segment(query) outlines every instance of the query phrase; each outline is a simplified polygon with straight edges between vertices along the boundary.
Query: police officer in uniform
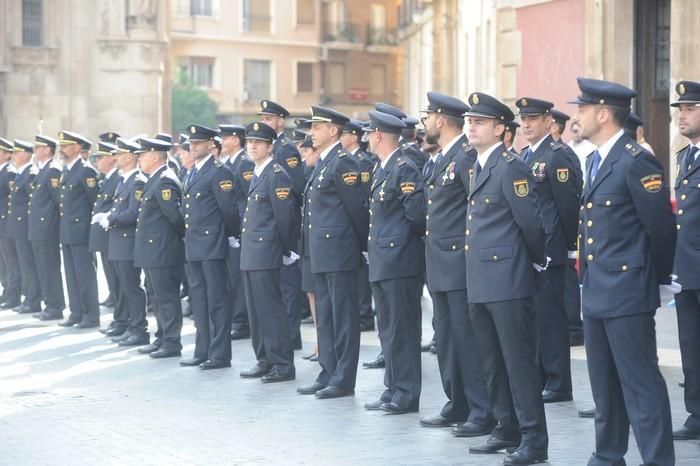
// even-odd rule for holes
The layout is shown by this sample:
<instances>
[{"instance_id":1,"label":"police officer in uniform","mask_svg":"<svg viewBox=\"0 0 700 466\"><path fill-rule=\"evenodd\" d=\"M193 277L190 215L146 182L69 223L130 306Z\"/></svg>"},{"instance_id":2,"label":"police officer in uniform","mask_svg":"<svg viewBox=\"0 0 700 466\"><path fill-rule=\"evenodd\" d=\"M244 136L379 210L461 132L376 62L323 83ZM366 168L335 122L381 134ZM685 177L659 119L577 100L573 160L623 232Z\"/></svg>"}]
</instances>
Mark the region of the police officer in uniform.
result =
<instances>
[{"instance_id":1,"label":"police officer in uniform","mask_svg":"<svg viewBox=\"0 0 700 466\"><path fill-rule=\"evenodd\" d=\"M700 82L682 81L676 84L677 100L670 105L678 109L679 132L689 139L689 144L676 154L677 173L675 187L675 195L677 202L677 239L674 272L682 289L675 297L682 362L685 381L684 386L685 407L690 414L682 427L672 433L675 440L700 439L700 278L697 273L700 268L700 201L700 115Z\"/></svg>"},{"instance_id":2,"label":"police officer in uniform","mask_svg":"<svg viewBox=\"0 0 700 466\"><path fill-rule=\"evenodd\" d=\"M317 331L320 363L322 370L313 384L297 389L300 394L313 394L320 399L346 396L354 393L359 355L360 335L359 310L357 288L358 271L364 259L361 253L366 250L366 241L369 223L367 205L363 197L359 162L343 148L339 138L349 118L330 108L312 106L312 125L310 133L315 149L320 152L320 158L307 184L304 194L304 215L309 215L309 240L311 271L315 276L316 290Z\"/></svg>"},{"instance_id":3,"label":"police officer in uniform","mask_svg":"<svg viewBox=\"0 0 700 466\"><path fill-rule=\"evenodd\" d=\"M98 224L108 231L108 259L113 265L116 272L118 294L117 301L122 308L123 316L128 322L128 327L124 333L111 339L121 346L136 346L147 345L150 341L147 329L146 310L146 296L141 284L141 269L134 266L134 241L137 218L146 179L138 170L138 154L141 149L137 142L120 137L116 141L116 148L114 154L121 179L114 193L114 199L112 207L108 213L98 213L93 216L93 222Z\"/></svg>"},{"instance_id":4,"label":"police officer in uniform","mask_svg":"<svg viewBox=\"0 0 700 466\"><path fill-rule=\"evenodd\" d=\"M184 188L185 252L189 267L189 288L193 313L197 330L194 357L180 362L183 366L198 366L204 370L231 367L231 311L230 306L231 298L226 261L229 248L239 234L240 220L236 203L236 186L230 171L217 163L213 155L214 139L217 135L216 130L200 125L189 125L190 137L190 148L196 162L189 174Z\"/></svg>"},{"instance_id":5,"label":"police officer in uniform","mask_svg":"<svg viewBox=\"0 0 700 466\"><path fill-rule=\"evenodd\" d=\"M158 326L153 343L138 349L138 353L149 354L151 358L157 359L181 356L181 347L182 309L179 295L185 257L183 238L185 234L185 224L181 209L181 185L176 173L168 164L168 153L172 144L160 139L150 138L140 138L138 142L140 146L139 164L141 171L149 177L144 186L137 221L134 243L134 266L143 269L152 288L151 298Z\"/></svg>"},{"instance_id":6,"label":"police officer in uniform","mask_svg":"<svg viewBox=\"0 0 700 466\"><path fill-rule=\"evenodd\" d=\"M363 124L359 120L351 119L346 124L343 130L340 141L344 149L354 157L359 165L360 181L362 188L362 198L368 203L370 188L371 175L374 163L369 155L360 148L360 141L363 134ZM357 277L358 285L358 297L360 313L360 327L361 331L374 330L375 326L374 321L374 312L372 308L372 304L371 287L369 281L369 268L366 261L361 261Z\"/></svg>"},{"instance_id":7,"label":"police officer in uniform","mask_svg":"<svg viewBox=\"0 0 700 466\"><path fill-rule=\"evenodd\" d=\"M391 414L401 414L418 411L421 386L421 368L420 337L422 278L425 268L423 245L421 237L425 227L425 203L421 173L409 158L403 156L399 143L400 132L407 126L396 117L379 111L369 111L371 123L367 128L370 150L378 155L380 161L373 175L371 190L368 247L369 277L372 287L372 294L379 309L378 320L379 334L386 366L384 383L386 388L378 400L365 404L365 408L371 410L382 410Z\"/></svg>"},{"instance_id":8,"label":"police officer in uniform","mask_svg":"<svg viewBox=\"0 0 700 466\"><path fill-rule=\"evenodd\" d=\"M555 142L559 142L564 144L561 138L566 128L566 123L570 118L570 116L563 112L552 108L550 111L551 119L552 119L551 134Z\"/></svg>"},{"instance_id":9,"label":"police officer in uniform","mask_svg":"<svg viewBox=\"0 0 700 466\"><path fill-rule=\"evenodd\" d=\"M581 188L577 182L581 177L578 161L566 156L567 146L555 141L550 133L552 123L551 112L553 104L544 100L527 97L516 99L516 105L519 109L522 133L530 145L523 149L521 157L530 168L535 179L534 189L536 193L541 216L547 236L546 254L550 261L547 269L539 274L540 286L533 298L538 334L538 358L542 372L543 388L542 396L545 403L571 401L572 395L568 318L564 304L565 276L568 260L575 255L576 247Z\"/></svg>"},{"instance_id":10,"label":"police officer in uniform","mask_svg":"<svg viewBox=\"0 0 700 466\"><path fill-rule=\"evenodd\" d=\"M61 260L59 244L59 213L60 191L59 187L62 168L54 158L56 148L58 144L57 140L48 136L36 135L34 145L34 155L37 166L38 172L33 181L30 196L28 215L28 235L33 251L41 295L44 302L44 309L36 317L42 320L51 320L62 319L65 306L65 298L63 292L63 282L61 270Z\"/></svg>"},{"instance_id":11,"label":"police officer in uniform","mask_svg":"<svg viewBox=\"0 0 700 466\"><path fill-rule=\"evenodd\" d=\"M87 141L80 134L63 130L59 135L60 150L64 165L60 186L61 190L59 208L59 233L62 249L70 313L69 317L58 325L65 327L91 328L99 326L99 308L96 273L93 257L88 248L88 244L92 209L99 190L95 170L81 159L81 144Z\"/></svg>"},{"instance_id":12,"label":"police officer in uniform","mask_svg":"<svg viewBox=\"0 0 700 466\"><path fill-rule=\"evenodd\" d=\"M574 120L581 126L581 136L599 147L587 160L587 180L583 191L579 251L581 260L584 333L589 375L596 408L595 422L596 446L588 465L623 465L631 426L644 464L674 465L670 406L665 382L659 370L656 348L654 313L660 305L659 284L671 284L676 229L662 166L655 158L624 134L623 126L630 111L630 103L636 92L616 83L585 78L577 78L581 94L573 103L579 106Z\"/></svg>"},{"instance_id":13,"label":"police officer in uniform","mask_svg":"<svg viewBox=\"0 0 700 466\"><path fill-rule=\"evenodd\" d=\"M109 233L97 223L91 223L88 248L91 253L99 253L102 266L109 292L109 296L102 305L114 308L112 321L107 328L100 330L108 337L114 337L121 336L126 330L128 326L128 312L125 308L119 292L117 274L114 263L108 260ZM122 179L116 167L113 152L117 147L113 144L102 139L97 145L97 151L92 155L93 163L102 177L98 182L99 190L92 214L109 213L114 203L114 194Z\"/></svg>"},{"instance_id":14,"label":"police officer in uniform","mask_svg":"<svg viewBox=\"0 0 700 466\"><path fill-rule=\"evenodd\" d=\"M15 178L15 173L10 161L13 149L13 143L0 137L0 257L3 263L4 274L2 278L3 292L3 298L0 304L0 309L8 309L20 306L21 280L16 264L18 263L17 254L13 239L7 235L8 207L9 198Z\"/></svg>"},{"instance_id":15,"label":"police officer in uniform","mask_svg":"<svg viewBox=\"0 0 700 466\"><path fill-rule=\"evenodd\" d=\"M512 121L508 124L504 139L504 143L509 151L515 155L519 155L519 151L514 147L515 140L517 133L518 128L520 128L520 124L516 121Z\"/></svg>"},{"instance_id":16,"label":"police officer in uniform","mask_svg":"<svg viewBox=\"0 0 700 466\"><path fill-rule=\"evenodd\" d=\"M291 263L294 259L300 225L298 195L294 193L294 183L283 167L273 160L272 149L276 134L275 129L262 122L246 126L247 153L255 164L254 175L249 188L248 201L241 231L241 267L251 330L252 342L257 361L254 367L239 374L245 378L260 378L265 384L295 379L295 374L293 346L288 323L288 317L280 288L280 269L284 263Z\"/></svg>"},{"instance_id":17,"label":"police officer in uniform","mask_svg":"<svg viewBox=\"0 0 700 466\"><path fill-rule=\"evenodd\" d=\"M415 143L415 127L418 123L417 119L407 116L405 112L396 106L381 102L376 102L374 110L391 115L401 120L405 125L401 132L401 136L400 140L402 152L406 157L412 161L421 172L428 158L418 148ZM404 139L404 134L409 136L408 140ZM409 124L413 127L412 132Z\"/></svg>"},{"instance_id":18,"label":"police officer in uniform","mask_svg":"<svg viewBox=\"0 0 700 466\"><path fill-rule=\"evenodd\" d=\"M285 169L292 180L299 205L306 182L304 174L304 169L298 149L284 133L285 120L289 115L289 111L282 106L270 100L262 100L261 109L258 113L261 117L262 122L273 128L277 134L272 149L274 161ZM288 264L284 264L281 270L281 283L283 299L288 313L290 329L295 349L301 349L300 323L302 316L302 309L306 307L303 294L301 290L301 273L300 264L296 260Z\"/></svg>"},{"instance_id":19,"label":"police officer in uniform","mask_svg":"<svg viewBox=\"0 0 700 466\"><path fill-rule=\"evenodd\" d=\"M245 141L245 127L237 125L219 125L219 131L222 141L222 149L221 162L233 173L234 181L240 188L236 192L236 202L239 214L242 218L246 206L248 186L253 176L253 163L248 159L244 149ZM232 247L229 248L227 262L233 299L232 304L233 309L231 339L235 341L250 338L250 331L240 268L240 238L237 238Z\"/></svg>"},{"instance_id":20,"label":"police officer in uniform","mask_svg":"<svg viewBox=\"0 0 700 466\"><path fill-rule=\"evenodd\" d=\"M470 453L493 453L510 448L516 449L503 460L506 465L533 464L547 460L548 438L540 384L533 374L537 374L535 317L532 300L536 287L536 272L546 266L545 233L538 211L534 189L534 180L528 166L519 158L508 151L502 141L507 124L514 118L512 111L497 99L483 93L472 93L468 99L472 109L467 113L469 128L468 137L477 154L468 202L464 252L466 257L466 276L470 318L485 372L490 402L497 424L486 442L470 446Z\"/></svg>"},{"instance_id":21,"label":"police officer in uniform","mask_svg":"<svg viewBox=\"0 0 700 466\"><path fill-rule=\"evenodd\" d=\"M15 168L16 174L11 192L8 201L8 215L7 230L8 236L14 240L17 253L19 269L21 278L21 287L24 301L14 310L19 313L39 313L41 309L41 296L33 250L28 238L28 212L32 182L37 173L36 167L31 163L33 148L31 143L15 138L12 158L12 162Z\"/></svg>"},{"instance_id":22,"label":"police officer in uniform","mask_svg":"<svg viewBox=\"0 0 700 466\"><path fill-rule=\"evenodd\" d=\"M464 117L469 108L465 103L456 98L430 91L427 96L429 103L424 121L427 137L437 141L443 150L425 186L427 206L425 239L426 281L432 296L438 360L443 387L448 400L438 415L420 419L421 425L428 427L448 427L456 423L462 424L453 429L453 434L462 437L480 436L490 432L494 423L487 394L485 379L468 312L464 247L464 228L471 175L477 152L471 148L463 131Z\"/></svg>"}]
</instances>

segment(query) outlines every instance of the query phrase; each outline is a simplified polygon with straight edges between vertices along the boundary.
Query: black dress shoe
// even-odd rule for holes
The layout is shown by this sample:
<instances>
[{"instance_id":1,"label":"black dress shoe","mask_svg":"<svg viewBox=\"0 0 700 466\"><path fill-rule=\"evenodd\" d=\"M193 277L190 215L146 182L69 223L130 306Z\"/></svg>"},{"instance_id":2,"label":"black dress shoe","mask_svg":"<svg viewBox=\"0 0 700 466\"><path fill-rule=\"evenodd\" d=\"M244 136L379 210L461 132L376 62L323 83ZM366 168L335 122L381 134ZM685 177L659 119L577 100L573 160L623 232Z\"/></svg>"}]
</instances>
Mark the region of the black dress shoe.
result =
<instances>
[{"instance_id":1,"label":"black dress shoe","mask_svg":"<svg viewBox=\"0 0 700 466\"><path fill-rule=\"evenodd\" d=\"M137 352L141 354L149 354L159 350L161 348L157 345L153 344L148 344L150 345L147 345L137 349Z\"/></svg>"},{"instance_id":2,"label":"black dress shoe","mask_svg":"<svg viewBox=\"0 0 700 466\"><path fill-rule=\"evenodd\" d=\"M119 341L118 345L123 347L132 346L140 346L149 345L150 341L150 336L147 334L143 335L131 335L123 340Z\"/></svg>"},{"instance_id":3,"label":"black dress shoe","mask_svg":"<svg viewBox=\"0 0 700 466\"><path fill-rule=\"evenodd\" d=\"M426 427L448 427L460 421L446 418L440 414L434 416L421 418L419 422L421 426Z\"/></svg>"},{"instance_id":4,"label":"black dress shoe","mask_svg":"<svg viewBox=\"0 0 700 466\"><path fill-rule=\"evenodd\" d=\"M99 303L100 306L112 308L115 306L115 301L110 297L103 301L104 302Z\"/></svg>"},{"instance_id":5,"label":"black dress shoe","mask_svg":"<svg viewBox=\"0 0 700 466\"><path fill-rule=\"evenodd\" d=\"M300 323L303 324L314 324L312 316L308 316L308 317L302 319Z\"/></svg>"},{"instance_id":6,"label":"black dress shoe","mask_svg":"<svg viewBox=\"0 0 700 466\"><path fill-rule=\"evenodd\" d=\"M44 321L57 320L63 319L63 313L62 311L52 310L45 310L40 313L39 313L37 317L40 321Z\"/></svg>"},{"instance_id":7,"label":"black dress shoe","mask_svg":"<svg viewBox=\"0 0 700 466\"><path fill-rule=\"evenodd\" d=\"M385 362L384 358L382 354L380 354L375 360L367 362L363 362L362 364L364 368L370 369L381 368L385 368Z\"/></svg>"},{"instance_id":8,"label":"black dress shoe","mask_svg":"<svg viewBox=\"0 0 700 466\"><path fill-rule=\"evenodd\" d=\"M437 346L434 344L430 347L429 352L429 353L433 354L437 354Z\"/></svg>"},{"instance_id":9,"label":"black dress shoe","mask_svg":"<svg viewBox=\"0 0 700 466\"><path fill-rule=\"evenodd\" d=\"M108 329L104 332L105 336L110 337L119 337L123 335L127 331L127 327L119 327L115 326L110 329Z\"/></svg>"},{"instance_id":10,"label":"black dress shoe","mask_svg":"<svg viewBox=\"0 0 700 466\"><path fill-rule=\"evenodd\" d=\"M249 330L241 329L235 329L231 331L231 340L242 340L250 338L250 332Z\"/></svg>"},{"instance_id":11,"label":"black dress shoe","mask_svg":"<svg viewBox=\"0 0 700 466\"><path fill-rule=\"evenodd\" d=\"M72 327L77 324L80 323L80 320L72 318L68 318L58 323L59 326L66 327Z\"/></svg>"},{"instance_id":12,"label":"black dress shoe","mask_svg":"<svg viewBox=\"0 0 700 466\"><path fill-rule=\"evenodd\" d=\"M542 391L542 398L544 403L568 402L573 400L572 392L558 392L547 390Z\"/></svg>"},{"instance_id":13,"label":"black dress shoe","mask_svg":"<svg viewBox=\"0 0 700 466\"><path fill-rule=\"evenodd\" d=\"M329 386L325 388L316 392L315 397L319 399L328 399L344 397L354 395L354 389L347 389L335 386Z\"/></svg>"},{"instance_id":14,"label":"black dress shoe","mask_svg":"<svg viewBox=\"0 0 700 466\"><path fill-rule=\"evenodd\" d=\"M700 430L690 429L684 425L680 429L673 431L673 440L685 440L700 439Z\"/></svg>"},{"instance_id":15,"label":"black dress shoe","mask_svg":"<svg viewBox=\"0 0 700 466\"><path fill-rule=\"evenodd\" d=\"M364 408L368 410L381 410L381 406L386 402L381 399L372 402L368 402L364 404Z\"/></svg>"},{"instance_id":16,"label":"black dress shoe","mask_svg":"<svg viewBox=\"0 0 700 466\"><path fill-rule=\"evenodd\" d=\"M313 384L297 387L297 393L303 395L311 395L317 392L326 388L326 386L316 381L312 383Z\"/></svg>"},{"instance_id":17,"label":"black dress shoe","mask_svg":"<svg viewBox=\"0 0 700 466\"><path fill-rule=\"evenodd\" d=\"M592 408L588 409L578 410L578 417L583 418L595 418L596 412L595 408Z\"/></svg>"},{"instance_id":18,"label":"black dress shoe","mask_svg":"<svg viewBox=\"0 0 700 466\"><path fill-rule=\"evenodd\" d=\"M485 442L480 444L474 445L470 445L469 452L473 454L492 454L500 452L505 450L509 448L516 448L520 445L518 441L503 440L493 436L492 436Z\"/></svg>"},{"instance_id":19,"label":"black dress shoe","mask_svg":"<svg viewBox=\"0 0 700 466\"><path fill-rule=\"evenodd\" d=\"M119 335L112 338L111 337L111 341L115 343L118 343L129 338L132 334L128 331L126 331Z\"/></svg>"},{"instance_id":20,"label":"black dress shoe","mask_svg":"<svg viewBox=\"0 0 700 466\"><path fill-rule=\"evenodd\" d=\"M308 360L311 362L317 362L319 361L319 357L318 354L313 354Z\"/></svg>"},{"instance_id":21,"label":"black dress shoe","mask_svg":"<svg viewBox=\"0 0 700 466\"><path fill-rule=\"evenodd\" d=\"M240 373L240 377L245 378L259 378L270 372L271 367L264 364L258 363L252 368L248 370L242 371Z\"/></svg>"},{"instance_id":22,"label":"black dress shoe","mask_svg":"<svg viewBox=\"0 0 700 466\"><path fill-rule=\"evenodd\" d=\"M504 459L503 466L523 466L541 463L547 461L548 458L546 450L537 449L524 445L517 449L512 453L508 454Z\"/></svg>"},{"instance_id":23,"label":"black dress shoe","mask_svg":"<svg viewBox=\"0 0 700 466\"><path fill-rule=\"evenodd\" d=\"M84 329L99 328L99 322L94 322L82 321L74 326L79 329Z\"/></svg>"},{"instance_id":24,"label":"black dress shoe","mask_svg":"<svg viewBox=\"0 0 700 466\"><path fill-rule=\"evenodd\" d=\"M371 322L361 322L360 327L361 332L369 331L373 331L375 328L374 322L373 321Z\"/></svg>"},{"instance_id":25,"label":"black dress shoe","mask_svg":"<svg viewBox=\"0 0 700 466\"><path fill-rule=\"evenodd\" d=\"M475 437L482 436L490 434L493 430L493 426L485 426L468 421L457 426L453 427L451 432L453 436L458 437Z\"/></svg>"},{"instance_id":26,"label":"black dress shoe","mask_svg":"<svg viewBox=\"0 0 700 466\"><path fill-rule=\"evenodd\" d=\"M584 340L583 335L570 335L570 347L584 346Z\"/></svg>"},{"instance_id":27,"label":"black dress shoe","mask_svg":"<svg viewBox=\"0 0 700 466\"><path fill-rule=\"evenodd\" d=\"M679 387L684 388L685 386L685 382L679 382L678 385Z\"/></svg>"},{"instance_id":28,"label":"black dress shoe","mask_svg":"<svg viewBox=\"0 0 700 466\"><path fill-rule=\"evenodd\" d=\"M222 360L208 360L203 362L199 365L200 369L205 370L211 370L231 367L231 362Z\"/></svg>"},{"instance_id":29,"label":"black dress shoe","mask_svg":"<svg viewBox=\"0 0 700 466\"><path fill-rule=\"evenodd\" d=\"M383 403L380 407L380 409L388 414L404 414L412 412L417 412L418 410L414 408L401 406L393 402Z\"/></svg>"},{"instance_id":30,"label":"black dress shoe","mask_svg":"<svg viewBox=\"0 0 700 466\"><path fill-rule=\"evenodd\" d=\"M192 316L192 312L191 305L188 300L187 302L185 299L182 303L182 313L183 317L187 317Z\"/></svg>"},{"instance_id":31,"label":"black dress shoe","mask_svg":"<svg viewBox=\"0 0 700 466\"><path fill-rule=\"evenodd\" d=\"M182 366L187 367L198 366L204 362L206 360L195 357L192 357L194 358L181 360L179 363Z\"/></svg>"},{"instance_id":32,"label":"black dress shoe","mask_svg":"<svg viewBox=\"0 0 700 466\"><path fill-rule=\"evenodd\" d=\"M149 352L149 356L154 359L168 358L173 357L181 357L181 351L173 349L159 349L155 351L150 353Z\"/></svg>"},{"instance_id":33,"label":"black dress shoe","mask_svg":"<svg viewBox=\"0 0 700 466\"><path fill-rule=\"evenodd\" d=\"M274 368L269 372L261 377L261 382L266 383L274 383L295 380L295 373L294 369L290 369L287 373L281 373L278 369Z\"/></svg>"},{"instance_id":34,"label":"black dress shoe","mask_svg":"<svg viewBox=\"0 0 700 466\"><path fill-rule=\"evenodd\" d=\"M12 309L18 307L21 303L18 301L13 300L11 301L3 301L0 305L0 309Z\"/></svg>"},{"instance_id":35,"label":"black dress shoe","mask_svg":"<svg viewBox=\"0 0 700 466\"><path fill-rule=\"evenodd\" d=\"M314 357L317 357L317 353L313 353L311 354L310 354L302 356L302 359L306 360L310 360Z\"/></svg>"},{"instance_id":36,"label":"black dress shoe","mask_svg":"<svg viewBox=\"0 0 700 466\"><path fill-rule=\"evenodd\" d=\"M23 304L21 305L15 309L17 313L22 314L28 314L39 313L42 311L41 310L40 306L31 306Z\"/></svg>"}]
</instances>

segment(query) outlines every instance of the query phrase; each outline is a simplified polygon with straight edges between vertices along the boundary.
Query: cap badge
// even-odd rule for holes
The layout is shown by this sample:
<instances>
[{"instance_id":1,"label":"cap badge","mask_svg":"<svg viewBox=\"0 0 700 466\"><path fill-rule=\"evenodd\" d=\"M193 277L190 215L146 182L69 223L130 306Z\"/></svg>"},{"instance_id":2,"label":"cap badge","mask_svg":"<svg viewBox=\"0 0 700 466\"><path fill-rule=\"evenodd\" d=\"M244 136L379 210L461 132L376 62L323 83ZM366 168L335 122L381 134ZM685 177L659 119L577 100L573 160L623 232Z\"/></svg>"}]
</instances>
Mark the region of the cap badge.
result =
<instances>
[{"instance_id":1,"label":"cap badge","mask_svg":"<svg viewBox=\"0 0 700 466\"><path fill-rule=\"evenodd\" d=\"M259 131L259 125L258 123L254 123L253 127L254 131Z\"/></svg>"},{"instance_id":2,"label":"cap badge","mask_svg":"<svg viewBox=\"0 0 700 466\"><path fill-rule=\"evenodd\" d=\"M522 98L520 102L521 104L521 106L526 107L528 106L528 102L527 99L523 98Z\"/></svg>"},{"instance_id":3,"label":"cap badge","mask_svg":"<svg viewBox=\"0 0 700 466\"><path fill-rule=\"evenodd\" d=\"M684 84L682 83L681 82L678 86L678 92L680 95L684 95L686 93L686 89Z\"/></svg>"},{"instance_id":4,"label":"cap badge","mask_svg":"<svg viewBox=\"0 0 700 466\"><path fill-rule=\"evenodd\" d=\"M193 134L196 134L196 130L195 126L191 126L190 128L190 132Z\"/></svg>"},{"instance_id":5,"label":"cap badge","mask_svg":"<svg viewBox=\"0 0 700 466\"><path fill-rule=\"evenodd\" d=\"M477 94L473 94L471 99L473 104L476 105L480 104L479 103L479 98Z\"/></svg>"}]
</instances>

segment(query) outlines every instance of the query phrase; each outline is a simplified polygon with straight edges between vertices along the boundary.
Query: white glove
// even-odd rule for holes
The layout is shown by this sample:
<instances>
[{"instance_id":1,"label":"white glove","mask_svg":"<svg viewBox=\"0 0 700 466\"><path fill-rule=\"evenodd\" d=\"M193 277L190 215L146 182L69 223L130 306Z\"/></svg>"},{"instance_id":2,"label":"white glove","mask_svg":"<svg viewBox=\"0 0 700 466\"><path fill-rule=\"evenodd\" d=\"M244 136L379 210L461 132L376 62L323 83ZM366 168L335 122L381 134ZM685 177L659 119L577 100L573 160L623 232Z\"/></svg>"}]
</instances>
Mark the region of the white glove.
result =
<instances>
[{"instance_id":1,"label":"white glove","mask_svg":"<svg viewBox=\"0 0 700 466\"><path fill-rule=\"evenodd\" d=\"M567 251L567 255L568 259L577 259L578 257L578 251L576 250L572 251Z\"/></svg>"},{"instance_id":2,"label":"white glove","mask_svg":"<svg viewBox=\"0 0 700 466\"><path fill-rule=\"evenodd\" d=\"M97 213L93 215L91 222L91 224L99 224L101 220L103 217L109 215L106 213Z\"/></svg>"},{"instance_id":3,"label":"white glove","mask_svg":"<svg viewBox=\"0 0 700 466\"><path fill-rule=\"evenodd\" d=\"M109 215L110 214L105 214L98 222L101 227L105 230L108 230L110 226Z\"/></svg>"},{"instance_id":4,"label":"white glove","mask_svg":"<svg viewBox=\"0 0 700 466\"><path fill-rule=\"evenodd\" d=\"M288 256L283 256L283 265L287 266L292 264L298 260L299 259L299 255L295 252L294 251L290 251L290 255Z\"/></svg>"},{"instance_id":5,"label":"white glove","mask_svg":"<svg viewBox=\"0 0 700 466\"><path fill-rule=\"evenodd\" d=\"M240 244L238 240L235 237L231 236L233 237L228 237L228 241L229 247L234 248L240 248Z\"/></svg>"},{"instance_id":6,"label":"white glove","mask_svg":"<svg viewBox=\"0 0 700 466\"><path fill-rule=\"evenodd\" d=\"M551 258L549 257L547 257L546 263L543 268L540 264L534 263L532 264L534 269L538 272L546 271L551 260Z\"/></svg>"},{"instance_id":7,"label":"white glove","mask_svg":"<svg viewBox=\"0 0 700 466\"><path fill-rule=\"evenodd\" d=\"M362 254L367 265L368 263L369 265L368 253L367 251L362 251Z\"/></svg>"}]
</instances>

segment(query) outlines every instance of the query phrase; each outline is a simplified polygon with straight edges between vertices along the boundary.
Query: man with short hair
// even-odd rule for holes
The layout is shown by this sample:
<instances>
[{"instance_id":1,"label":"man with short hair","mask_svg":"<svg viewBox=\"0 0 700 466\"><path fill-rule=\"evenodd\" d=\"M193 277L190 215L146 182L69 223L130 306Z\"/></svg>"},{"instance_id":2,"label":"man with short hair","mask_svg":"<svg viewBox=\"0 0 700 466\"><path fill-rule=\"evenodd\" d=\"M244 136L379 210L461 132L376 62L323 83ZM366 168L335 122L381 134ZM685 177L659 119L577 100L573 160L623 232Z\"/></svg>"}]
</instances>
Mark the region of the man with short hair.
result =
<instances>
[{"instance_id":1,"label":"man with short hair","mask_svg":"<svg viewBox=\"0 0 700 466\"><path fill-rule=\"evenodd\" d=\"M143 193L137 219L134 246L134 266L143 269L152 288L151 298L157 323L157 329L153 343L138 349L138 353L147 354L154 359L177 357L181 355L181 347L182 309L179 295L185 257L183 239L185 232L185 224L181 209L181 185L174 170L168 165L168 152L172 145L163 139L148 138L140 138L138 142L140 146L139 167L148 177L143 189Z\"/></svg>"},{"instance_id":2,"label":"man with short hair","mask_svg":"<svg viewBox=\"0 0 700 466\"><path fill-rule=\"evenodd\" d=\"M4 273L2 278L3 292L2 301L0 301L0 309L10 309L20 306L21 286L21 279L16 265L18 261L14 240L7 235L8 202L14 181L15 175L11 162L13 143L0 137L0 258L3 262L3 269Z\"/></svg>"},{"instance_id":3,"label":"man with short hair","mask_svg":"<svg viewBox=\"0 0 700 466\"><path fill-rule=\"evenodd\" d=\"M28 238L28 215L32 181L37 173L37 169L31 164L33 149L33 144L15 138L12 157L12 161L16 174L11 192L8 201L8 211L7 232L9 237L13 239L16 248L21 279L21 287L24 301L14 310L19 313L41 313L41 292L39 286L34 255L31 244Z\"/></svg>"},{"instance_id":4,"label":"man with short hair","mask_svg":"<svg viewBox=\"0 0 700 466\"><path fill-rule=\"evenodd\" d=\"M548 437L540 384L537 377L535 317L532 298L536 290L536 273L546 268L545 235L533 188L534 181L529 167L517 156L508 151L502 141L507 124L515 117L507 106L492 96L476 92L469 96L470 111L466 113L469 126L468 139L477 152L468 203L464 251L466 259L466 274L470 319L486 376L490 402L497 424L486 442L470 446L469 451L474 454L492 453L513 448L504 461L504 465L524 465L547 461Z\"/></svg>"},{"instance_id":5,"label":"man with short hair","mask_svg":"<svg viewBox=\"0 0 700 466\"><path fill-rule=\"evenodd\" d=\"M295 375L293 342L289 330L288 313L283 301L280 282L280 270L284 263L290 264L294 259L300 224L298 197L294 192L294 184L282 166L273 160L273 142L276 136L276 130L262 122L254 122L246 127L247 152L255 167L248 193L248 201L241 231L241 268L251 330L251 339L257 362L254 367L239 374L244 378L260 378L263 383L273 383L294 380Z\"/></svg>"},{"instance_id":6,"label":"man with short hair","mask_svg":"<svg viewBox=\"0 0 700 466\"><path fill-rule=\"evenodd\" d=\"M598 149L588 158L586 183L583 192L579 244L585 343L589 376L596 408L595 420L596 446L588 465L623 464L631 426L644 464L672 465L675 461L672 437L671 416L667 388L658 366L654 314L660 306L660 284L670 284L676 238L676 227L662 166L653 156L624 134L623 128L636 92L618 83L587 78L577 78L581 93L572 103L579 106L574 119L580 124L582 137L591 141Z\"/></svg>"},{"instance_id":7,"label":"man with short hair","mask_svg":"<svg viewBox=\"0 0 700 466\"><path fill-rule=\"evenodd\" d=\"M42 320L53 320L62 319L65 306L65 298L63 292L63 282L61 270L61 262L58 227L59 223L60 184L61 168L54 156L58 141L48 136L36 135L34 145L34 154L36 166L38 172L33 180L32 185L31 197L28 206L28 235L33 251L41 295L44 302L44 308L36 317Z\"/></svg>"}]
</instances>

